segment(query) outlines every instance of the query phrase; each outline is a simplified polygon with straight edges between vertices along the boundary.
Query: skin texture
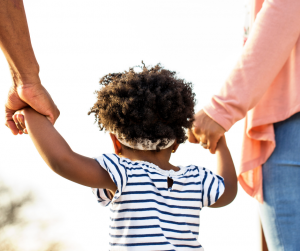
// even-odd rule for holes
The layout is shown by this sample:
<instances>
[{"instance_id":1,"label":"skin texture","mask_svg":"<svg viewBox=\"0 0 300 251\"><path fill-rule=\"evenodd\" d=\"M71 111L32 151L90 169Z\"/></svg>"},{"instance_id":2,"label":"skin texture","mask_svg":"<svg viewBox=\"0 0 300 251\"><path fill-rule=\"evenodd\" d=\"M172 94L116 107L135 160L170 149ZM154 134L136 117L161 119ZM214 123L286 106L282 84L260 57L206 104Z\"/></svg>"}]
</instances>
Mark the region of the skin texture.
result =
<instances>
[{"instance_id":1,"label":"skin texture","mask_svg":"<svg viewBox=\"0 0 300 251\"><path fill-rule=\"evenodd\" d=\"M22 128L27 128L29 135L42 158L53 171L67 179L83 185L91 187L104 188L110 190L113 196L116 191L117 187L111 179L109 175L94 159L83 156L73 152L67 143L48 120L43 116L30 108L26 108L14 114L14 120ZM237 192L237 181L235 169L231 157L230 153L227 147L224 135L220 140L216 152L216 156L218 160L217 174L224 178L225 186L225 192L220 198L212 207L221 207L227 205L233 201ZM114 148L114 153L134 161L138 160L151 162L165 170L174 170L178 172L179 168L170 164L169 161L172 151L176 152L179 145L176 141L171 147L158 151L145 151L135 150L122 146L113 134L110 135Z\"/></svg>"},{"instance_id":2,"label":"skin texture","mask_svg":"<svg viewBox=\"0 0 300 251\"><path fill-rule=\"evenodd\" d=\"M216 173L224 178L225 187L225 191L223 195L220 197L218 201L211 206L210 207L216 208L225 206L232 202L236 196L237 192L237 177L235 169L231 155L227 146L225 136L223 135L219 140L215 151L217 159L217 169Z\"/></svg>"},{"instance_id":3,"label":"skin texture","mask_svg":"<svg viewBox=\"0 0 300 251\"><path fill-rule=\"evenodd\" d=\"M208 145L203 148L208 149L209 149L212 154L215 154L218 142L220 139L224 134L226 132L225 129L212 119L202 110L199 111L199 112L195 114L195 120L193 126L193 128L188 130L188 138L189 142L194 143L198 143L202 142L203 143Z\"/></svg>"},{"instance_id":4,"label":"skin texture","mask_svg":"<svg viewBox=\"0 0 300 251\"><path fill-rule=\"evenodd\" d=\"M18 129L13 121L12 116L16 111L25 107L30 106L41 114L46 115L53 125L54 124L59 115L59 111L53 101L46 89L42 86L39 76L39 66L35 57L30 38L23 2L22 0L0 0L0 47L4 54L7 60L12 78L13 83L9 91L5 107L5 125L10 128L11 132L15 135L19 133L22 134L22 131Z\"/></svg>"}]
</instances>

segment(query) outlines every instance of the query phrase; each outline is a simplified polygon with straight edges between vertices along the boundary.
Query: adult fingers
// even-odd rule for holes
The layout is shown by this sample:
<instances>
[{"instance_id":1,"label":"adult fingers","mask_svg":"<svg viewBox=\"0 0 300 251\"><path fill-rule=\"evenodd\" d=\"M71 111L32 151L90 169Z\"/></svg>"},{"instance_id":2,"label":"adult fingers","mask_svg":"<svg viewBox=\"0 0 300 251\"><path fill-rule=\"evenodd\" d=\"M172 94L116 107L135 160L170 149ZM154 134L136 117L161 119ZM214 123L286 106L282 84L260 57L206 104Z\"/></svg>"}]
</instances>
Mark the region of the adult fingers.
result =
<instances>
[{"instance_id":1,"label":"adult fingers","mask_svg":"<svg viewBox=\"0 0 300 251\"><path fill-rule=\"evenodd\" d=\"M200 134L199 137L199 141L201 142L199 142L201 146L205 149L209 149L208 146L208 142L207 138L205 134Z\"/></svg>"},{"instance_id":2,"label":"adult fingers","mask_svg":"<svg viewBox=\"0 0 300 251\"><path fill-rule=\"evenodd\" d=\"M213 154L215 154L218 143L218 142L220 139L222 135L214 135L214 137L211 137L209 141L210 141L210 152Z\"/></svg>"},{"instance_id":3,"label":"adult fingers","mask_svg":"<svg viewBox=\"0 0 300 251\"><path fill-rule=\"evenodd\" d=\"M210 153L215 154L216 150L217 142L213 141L210 141L210 149L209 147Z\"/></svg>"},{"instance_id":4,"label":"adult fingers","mask_svg":"<svg viewBox=\"0 0 300 251\"><path fill-rule=\"evenodd\" d=\"M5 125L9 128L14 135L18 135L19 134L19 130L16 125L14 121L12 120L7 120Z\"/></svg>"},{"instance_id":5,"label":"adult fingers","mask_svg":"<svg viewBox=\"0 0 300 251\"><path fill-rule=\"evenodd\" d=\"M28 87L22 88L17 87L19 88L17 90L19 95L21 99L38 112L44 115L49 119L53 125L61 113L53 101L50 95L44 87L40 84L36 84Z\"/></svg>"},{"instance_id":6,"label":"adult fingers","mask_svg":"<svg viewBox=\"0 0 300 251\"><path fill-rule=\"evenodd\" d=\"M207 149L213 154L215 154L217 143L217 139L216 141L215 135L207 135L203 134L202 136L201 134L201 141L204 145L203 144L203 148Z\"/></svg>"},{"instance_id":7,"label":"adult fingers","mask_svg":"<svg viewBox=\"0 0 300 251\"><path fill-rule=\"evenodd\" d=\"M9 91L8 94L7 100L5 104L5 124L11 131L14 135L17 135L19 132L19 130L16 125L13 119L13 116L16 111L21 109L27 106L27 104L21 100L14 86L12 86Z\"/></svg>"},{"instance_id":8,"label":"adult fingers","mask_svg":"<svg viewBox=\"0 0 300 251\"><path fill-rule=\"evenodd\" d=\"M188 129L187 135L188 137L188 141L191 143L199 143L194 134L192 130L193 129Z\"/></svg>"},{"instance_id":9,"label":"adult fingers","mask_svg":"<svg viewBox=\"0 0 300 251\"><path fill-rule=\"evenodd\" d=\"M196 137L197 143L201 143L200 144L204 149L208 149L207 138L207 137L203 132L200 127L196 126L192 128L191 131L194 137L195 139Z\"/></svg>"},{"instance_id":10,"label":"adult fingers","mask_svg":"<svg viewBox=\"0 0 300 251\"><path fill-rule=\"evenodd\" d=\"M205 149L209 149L209 145L206 143L200 142L200 146L201 146Z\"/></svg>"},{"instance_id":11,"label":"adult fingers","mask_svg":"<svg viewBox=\"0 0 300 251\"><path fill-rule=\"evenodd\" d=\"M11 131L14 135L17 135L19 132L19 130L16 125L12 117L14 112L14 111L11 110L6 107L5 112L5 124Z\"/></svg>"},{"instance_id":12,"label":"adult fingers","mask_svg":"<svg viewBox=\"0 0 300 251\"><path fill-rule=\"evenodd\" d=\"M49 110L49 115L46 115L47 119L54 125L59 116L60 116L60 112L56 105L53 102L54 106L53 105L52 109Z\"/></svg>"},{"instance_id":13,"label":"adult fingers","mask_svg":"<svg viewBox=\"0 0 300 251\"><path fill-rule=\"evenodd\" d=\"M207 144L207 149L211 149L210 150L211 153L215 153L217 145L217 143L221 136L225 134L225 129L210 117L202 110L200 110L195 116L194 126L196 127L194 134L199 135L202 142Z\"/></svg>"}]
</instances>

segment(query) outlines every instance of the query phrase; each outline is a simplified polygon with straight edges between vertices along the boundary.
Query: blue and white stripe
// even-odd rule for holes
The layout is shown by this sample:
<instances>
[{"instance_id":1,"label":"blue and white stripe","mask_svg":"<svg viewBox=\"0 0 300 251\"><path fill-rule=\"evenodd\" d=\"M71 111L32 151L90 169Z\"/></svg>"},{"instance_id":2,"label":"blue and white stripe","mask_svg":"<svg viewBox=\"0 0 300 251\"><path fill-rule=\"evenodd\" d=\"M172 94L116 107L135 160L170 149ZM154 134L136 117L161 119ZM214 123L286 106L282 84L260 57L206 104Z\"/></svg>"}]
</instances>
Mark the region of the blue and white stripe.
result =
<instances>
[{"instance_id":1,"label":"blue and white stripe","mask_svg":"<svg viewBox=\"0 0 300 251\"><path fill-rule=\"evenodd\" d=\"M180 167L180 170L176 172L163 170L153 164L148 162L138 161L134 162L128 159L120 157L114 154L104 154L96 159L101 166L108 172L118 189L113 199L110 200L105 189L94 188L93 191L97 198L99 203L105 206L110 205L111 220L110 229L110 250L193 250L202 251L204 250L197 240L199 233L199 215L203 206L209 206L217 201L224 191L224 183L221 177L204 168L195 166ZM169 177L173 179L173 184L172 188L168 188L167 179Z\"/></svg>"}]
</instances>

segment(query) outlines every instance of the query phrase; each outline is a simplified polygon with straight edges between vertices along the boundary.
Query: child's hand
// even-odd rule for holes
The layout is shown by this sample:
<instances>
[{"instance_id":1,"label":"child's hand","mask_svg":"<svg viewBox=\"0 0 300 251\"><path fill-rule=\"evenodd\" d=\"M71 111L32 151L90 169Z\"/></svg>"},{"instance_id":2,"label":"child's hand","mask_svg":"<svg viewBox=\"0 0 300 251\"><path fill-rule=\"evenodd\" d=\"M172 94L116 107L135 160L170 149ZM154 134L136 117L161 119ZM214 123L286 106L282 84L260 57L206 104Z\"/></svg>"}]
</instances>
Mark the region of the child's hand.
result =
<instances>
[{"instance_id":1,"label":"child's hand","mask_svg":"<svg viewBox=\"0 0 300 251\"><path fill-rule=\"evenodd\" d=\"M14 113L13 117L12 117L14 121L17 128L18 128L19 132L20 135L24 133L27 134L28 134L25 123L25 120L24 109L20 110L19 110Z\"/></svg>"}]
</instances>

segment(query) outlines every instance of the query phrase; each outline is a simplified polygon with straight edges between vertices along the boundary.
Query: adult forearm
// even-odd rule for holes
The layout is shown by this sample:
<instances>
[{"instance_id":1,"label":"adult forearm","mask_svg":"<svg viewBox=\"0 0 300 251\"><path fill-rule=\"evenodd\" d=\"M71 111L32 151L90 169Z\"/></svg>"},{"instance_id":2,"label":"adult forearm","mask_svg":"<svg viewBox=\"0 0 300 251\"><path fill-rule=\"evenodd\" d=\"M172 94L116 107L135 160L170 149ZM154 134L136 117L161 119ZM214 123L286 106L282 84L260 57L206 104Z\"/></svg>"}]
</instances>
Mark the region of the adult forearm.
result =
<instances>
[{"instance_id":1,"label":"adult forearm","mask_svg":"<svg viewBox=\"0 0 300 251\"><path fill-rule=\"evenodd\" d=\"M23 1L21 0L0 0L0 46L8 62L14 84L18 86L20 85L33 84L40 83L39 76L39 66L35 57L30 38Z\"/></svg>"},{"instance_id":2,"label":"adult forearm","mask_svg":"<svg viewBox=\"0 0 300 251\"><path fill-rule=\"evenodd\" d=\"M251 109L258 104L286 62L295 46L300 34L300 0L265 0L262 8L257 17L251 30L250 35L237 64L223 86L219 94L213 97L210 104L205 107L204 111L227 131L228 131L235 122L245 117L246 113Z\"/></svg>"},{"instance_id":3,"label":"adult forearm","mask_svg":"<svg viewBox=\"0 0 300 251\"><path fill-rule=\"evenodd\" d=\"M6 126L9 127L14 135L20 133L13 121L12 116L16 111L28 106L30 106L38 112L48 117L53 125L54 124L59 115L59 111L48 92L41 84L39 76L39 66L35 57L31 43L30 38L23 2L22 0L0 0L0 46L8 62L13 82L13 86L10 88L5 106L5 112Z\"/></svg>"}]
</instances>

